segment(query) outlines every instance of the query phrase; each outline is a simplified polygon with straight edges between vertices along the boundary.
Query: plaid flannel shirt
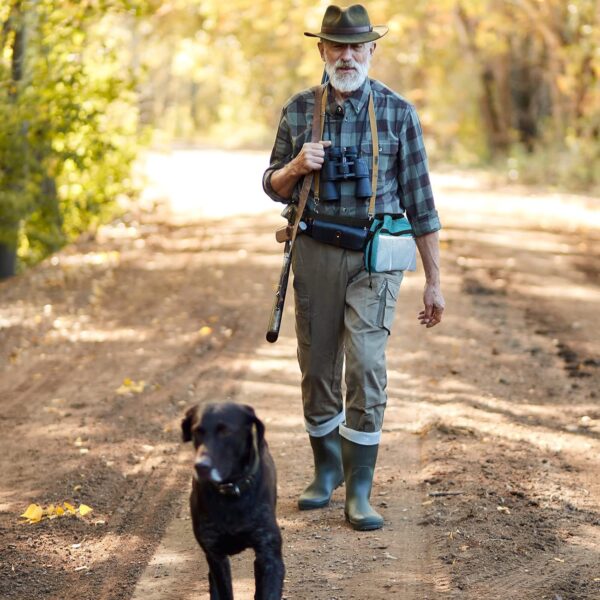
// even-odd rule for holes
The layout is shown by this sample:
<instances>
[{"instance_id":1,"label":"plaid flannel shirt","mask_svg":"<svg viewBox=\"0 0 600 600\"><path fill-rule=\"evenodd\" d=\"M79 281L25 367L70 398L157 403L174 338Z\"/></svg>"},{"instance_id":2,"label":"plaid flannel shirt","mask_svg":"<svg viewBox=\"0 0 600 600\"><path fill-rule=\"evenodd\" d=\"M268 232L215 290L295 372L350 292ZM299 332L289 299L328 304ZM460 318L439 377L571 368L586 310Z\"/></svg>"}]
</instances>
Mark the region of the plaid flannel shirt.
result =
<instances>
[{"instance_id":1,"label":"plaid flannel shirt","mask_svg":"<svg viewBox=\"0 0 600 600\"><path fill-rule=\"evenodd\" d=\"M422 138L421 126L414 106L378 81L367 78L362 86L346 99L342 111L338 110L333 91L329 85L323 140L332 140L332 147L357 147L372 171L372 144L368 113L369 93L373 92L375 112L377 123L379 154L379 175L376 199L376 212L396 214L405 211L416 237L439 230L441 226L435 206L429 178L427 158ZM290 200L278 196L271 186L271 175L298 155L304 143L310 142L314 101L314 89L307 89L292 97L283 108L270 163L263 177L263 189L273 200L285 203L298 202L302 179L297 185ZM338 183L340 194L340 201L320 201L317 207L314 201L312 188L307 203L307 211L335 217L367 218L369 200L357 199L354 194L355 183L351 180Z\"/></svg>"}]
</instances>

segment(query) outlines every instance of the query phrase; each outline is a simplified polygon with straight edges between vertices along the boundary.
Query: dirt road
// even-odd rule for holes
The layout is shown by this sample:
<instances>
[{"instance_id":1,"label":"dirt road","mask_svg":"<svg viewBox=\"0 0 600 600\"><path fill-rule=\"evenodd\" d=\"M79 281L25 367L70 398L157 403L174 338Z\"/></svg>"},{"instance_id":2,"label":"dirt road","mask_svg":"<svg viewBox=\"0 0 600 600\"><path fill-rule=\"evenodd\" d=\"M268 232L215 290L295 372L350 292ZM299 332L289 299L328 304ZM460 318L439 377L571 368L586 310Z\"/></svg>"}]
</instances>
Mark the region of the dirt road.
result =
<instances>
[{"instance_id":1,"label":"dirt road","mask_svg":"<svg viewBox=\"0 0 600 600\"><path fill-rule=\"evenodd\" d=\"M448 174L434 180L443 222L443 284L448 307L443 325L423 332L416 321L423 281L421 271L406 277L388 353L389 401L373 499L387 521L382 531L358 534L343 523L343 488L327 510L299 513L294 503L310 473L308 446L302 424L290 297L281 339L275 346L262 341L280 256L271 234L280 219L254 185L227 214L256 213L219 219L216 201L186 203L183 191L173 211L160 208L132 210L126 219L69 248L28 273L0 285L0 449L2 472L0 491L0 599L183 600L208 597L203 558L193 539L187 512L190 449L179 443L179 421L188 404L227 399L252 403L263 420L279 473L279 517L285 544L286 599L487 599L576 600L600 598L600 405L600 325L600 229L598 200L489 188L481 180ZM94 508L88 516L62 516L29 525L18 518L31 502L45 507L65 502ZM251 555L235 559L236 598L252 598ZM187 186L181 169L176 177L182 191ZM153 169L161 171L161 158L154 157Z\"/></svg>"}]
</instances>

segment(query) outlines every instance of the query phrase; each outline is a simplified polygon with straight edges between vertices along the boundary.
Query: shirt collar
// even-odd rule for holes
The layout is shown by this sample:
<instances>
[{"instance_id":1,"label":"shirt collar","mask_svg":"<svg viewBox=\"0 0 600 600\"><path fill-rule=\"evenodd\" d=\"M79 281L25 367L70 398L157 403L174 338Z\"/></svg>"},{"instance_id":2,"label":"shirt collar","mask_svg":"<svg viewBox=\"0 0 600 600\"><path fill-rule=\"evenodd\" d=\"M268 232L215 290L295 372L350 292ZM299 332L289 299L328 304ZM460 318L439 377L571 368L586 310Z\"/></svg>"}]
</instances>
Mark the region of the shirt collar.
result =
<instances>
[{"instance_id":1,"label":"shirt collar","mask_svg":"<svg viewBox=\"0 0 600 600\"><path fill-rule=\"evenodd\" d=\"M371 89L370 79L367 77L361 86L350 95L346 100L350 103L356 114L360 113L363 107L368 101ZM327 110L330 114L334 114L337 106L335 99L335 93L330 82L327 87L328 95Z\"/></svg>"}]
</instances>

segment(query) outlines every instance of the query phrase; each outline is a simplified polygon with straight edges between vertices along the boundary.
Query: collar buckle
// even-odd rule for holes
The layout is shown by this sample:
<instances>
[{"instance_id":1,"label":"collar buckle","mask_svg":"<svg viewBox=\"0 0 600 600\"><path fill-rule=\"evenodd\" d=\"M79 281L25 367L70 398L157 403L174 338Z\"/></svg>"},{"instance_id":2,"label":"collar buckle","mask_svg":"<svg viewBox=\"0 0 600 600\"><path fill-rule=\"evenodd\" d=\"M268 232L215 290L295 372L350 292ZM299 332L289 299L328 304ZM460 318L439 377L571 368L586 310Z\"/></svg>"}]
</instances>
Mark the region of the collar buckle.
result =
<instances>
[{"instance_id":1,"label":"collar buckle","mask_svg":"<svg viewBox=\"0 0 600 600\"><path fill-rule=\"evenodd\" d=\"M220 494L224 495L229 496L239 497L241 495L241 491L237 483L226 483L218 485L218 490Z\"/></svg>"}]
</instances>

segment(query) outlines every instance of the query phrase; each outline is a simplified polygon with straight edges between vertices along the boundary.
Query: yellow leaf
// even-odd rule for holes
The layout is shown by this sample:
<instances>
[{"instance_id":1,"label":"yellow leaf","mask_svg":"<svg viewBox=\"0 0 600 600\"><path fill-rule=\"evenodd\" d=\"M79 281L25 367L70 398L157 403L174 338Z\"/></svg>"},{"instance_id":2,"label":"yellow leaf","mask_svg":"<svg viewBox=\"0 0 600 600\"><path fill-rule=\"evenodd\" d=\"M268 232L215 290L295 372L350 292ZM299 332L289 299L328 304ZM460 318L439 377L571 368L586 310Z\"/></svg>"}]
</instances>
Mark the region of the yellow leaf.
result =
<instances>
[{"instance_id":1,"label":"yellow leaf","mask_svg":"<svg viewBox=\"0 0 600 600\"><path fill-rule=\"evenodd\" d=\"M67 502L64 502L63 505L64 507L69 513L74 514L76 513L76 510L74 506Z\"/></svg>"},{"instance_id":2,"label":"yellow leaf","mask_svg":"<svg viewBox=\"0 0 600 600\"><path fill-rule=\"evenodd\" d=\"M126 395L132 393L140 393L144 391L146 383L144 380L141 380L137 383L129 378L126 378L123 383L116 391L117 394L122 395Z\"/></svg>"},{"instance_id":3,"label":"yellow leaf","mask_svg":"<svg viewBox=\"0 0 600 600\"><path fill-rule=\"evenodd\" d=\"M30 504L24 513L19 516L34 522L40 521L43 516L43 511L42 507L36 504Z\"/></svg>"},{"instance_id":4,"label":"yellow leaf","mask_svg":"<svg viewBox=\"0 0 600 600\"><path fill-rule=\"evenodd\" d=\"M44 511L44 513L49 516L50 516L56 513L56 508L54 504L50 504Z\"/></svg>"},{"instance_id":5,"label":"yellow leaf","mask_svg":"<svg viewBox=\"0 0 600 600\"><path fill-rule=\"evenodd\" d=\"M64 509L62 507L58 506L57 505L55 513L56 513L57 516L63 516L65 513Z\"/></svg>"},{"instance_id":6,"label":"yellow leaf","mask_svg":"<svg viewBox=\"0 0 600 600\"><path fill-rule=\"evenodd\" d=\"M203 326L199 331L198 334L199 332L200 337L206 337L210 335L211 335L212 331L213 331L211 327L207 326Z\"/></svg>"},{"instance_id":7,"label":"yellow leaf","mask_svg":"<svg viewBox=\"0 0 600 600\"><path fill-rule=\"evenodd\" d=\"M94 510L90 507L84 504L81 504L79 507L79 512L81 516L84 516L89 513L93 511Z\"/></svg>"},{"instance_id":8,"label":"yellow leaf","mask_svg":"<svg viewBox=\"0 0 600 600\"><path fill-rule=\"evenodd\" d=\"M135 383L133 383L130 387L131 391L135 393L140 393L144 391L145 387L146 384L144 380L140 380L139 382Z\"/></svg>"}]
</instances>

